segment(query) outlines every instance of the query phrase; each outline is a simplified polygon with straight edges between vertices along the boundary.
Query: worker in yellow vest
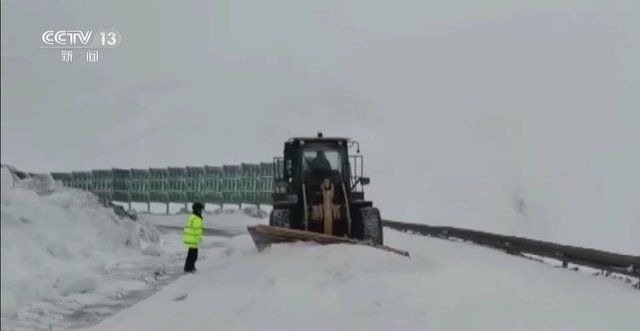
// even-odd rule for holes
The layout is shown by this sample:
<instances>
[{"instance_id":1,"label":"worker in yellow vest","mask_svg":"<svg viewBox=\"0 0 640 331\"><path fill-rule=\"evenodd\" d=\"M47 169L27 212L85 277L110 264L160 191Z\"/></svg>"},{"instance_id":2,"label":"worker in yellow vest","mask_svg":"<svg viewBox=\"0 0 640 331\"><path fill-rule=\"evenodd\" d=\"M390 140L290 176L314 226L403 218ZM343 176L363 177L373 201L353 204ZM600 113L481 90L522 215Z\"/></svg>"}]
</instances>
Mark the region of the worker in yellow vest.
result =
<instances>
[{"instance_id":1,"label":"worker in yellow vest","mask_svg":"<svg viewBox=\"0 0 640 331\"><path fill-rule=\"evenodd\" d=\"M204 209L204 204L197 202L192 205L192 212L187 219L185 225L184 230L183 243L188 246L188 251L183 272L189 272L193 273L198 270L194 267L198 257L198 249L202 240L203 232L203 220L202 213Z\"/></svg>"}]
</instances>

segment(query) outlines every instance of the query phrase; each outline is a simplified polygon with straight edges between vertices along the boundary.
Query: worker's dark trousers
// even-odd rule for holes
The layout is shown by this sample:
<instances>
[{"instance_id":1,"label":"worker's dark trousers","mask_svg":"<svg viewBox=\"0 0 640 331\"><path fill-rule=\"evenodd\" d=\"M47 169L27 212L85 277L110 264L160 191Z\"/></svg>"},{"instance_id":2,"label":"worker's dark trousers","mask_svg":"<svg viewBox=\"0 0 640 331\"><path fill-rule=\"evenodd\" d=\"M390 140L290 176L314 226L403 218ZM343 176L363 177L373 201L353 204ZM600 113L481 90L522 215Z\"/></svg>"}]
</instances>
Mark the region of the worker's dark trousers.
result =
<instances>
[{"instance_id":1,"label":"worker's dark trousers","mask_svg":"<svg viewBox=\"0 0 640 331\"><path fill-rule=\"evenodd\" d=\"M196 271L195 264L197 260L198 256L198 249L196 248L189 248L188 251L186 259L184 268L184 272L192 272Z\"/></svg>"}]
</instances>

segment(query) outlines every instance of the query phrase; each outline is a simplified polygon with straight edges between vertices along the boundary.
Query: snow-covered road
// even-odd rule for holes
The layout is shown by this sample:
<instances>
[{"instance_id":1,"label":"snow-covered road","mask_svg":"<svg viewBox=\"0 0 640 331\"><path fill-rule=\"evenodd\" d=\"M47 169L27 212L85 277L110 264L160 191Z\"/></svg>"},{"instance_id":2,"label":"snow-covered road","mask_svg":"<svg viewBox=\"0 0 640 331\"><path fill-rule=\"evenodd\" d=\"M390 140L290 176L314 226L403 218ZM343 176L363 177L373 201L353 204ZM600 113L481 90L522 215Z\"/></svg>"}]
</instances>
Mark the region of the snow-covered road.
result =
<instances>
[{"instance_id":1,"label":"snow-covered road","mask_svg":"<svg viewBox=\"0 0 640 331\"><path fill-rule=\"evenodd\" d=\"M205 225L208 229L199 256L197 275L182 275L185 248L181 243L181 228L187 215L161 215L141 214L137 222L120 219L85 192L52 186L48 183L22 183L10 185L11 180L3 170L2 205L2 331L87 329L93 331L116 330L148 331L179 330L405 330L636 330L635 312L640 304L638 292L623 282L560 269L477 246L384 230L387 245L411 252L410 258L367 247L347 245L317 246L303 243L277 245L262 253L257 252L246 230L247 225L265 223L266 219L248 215L252 210L205 214Z\"/></svg>"},{"instance_id":2,"label":"snow-covered road","mask_svg":"<svg viewBox=\"0 0 640 331\"><path fill-rule=\"evenodd\" d=\"M210 237L208 243L215 241L221 249L209 250L200 254L207 259L198 263L199 273L181 277L151 297L87 330L134 330L138 331L211 330L509 330L636 330L640 294L621 282L555 268L481 247L410 235L386 229L388 244L411 252L412 258L407 258L370 248L345 245L318 246L307 244L292 244L278 245L263 253L257 253L248 235L241 235L230 238Z\"/></svg>"}]
</instances>

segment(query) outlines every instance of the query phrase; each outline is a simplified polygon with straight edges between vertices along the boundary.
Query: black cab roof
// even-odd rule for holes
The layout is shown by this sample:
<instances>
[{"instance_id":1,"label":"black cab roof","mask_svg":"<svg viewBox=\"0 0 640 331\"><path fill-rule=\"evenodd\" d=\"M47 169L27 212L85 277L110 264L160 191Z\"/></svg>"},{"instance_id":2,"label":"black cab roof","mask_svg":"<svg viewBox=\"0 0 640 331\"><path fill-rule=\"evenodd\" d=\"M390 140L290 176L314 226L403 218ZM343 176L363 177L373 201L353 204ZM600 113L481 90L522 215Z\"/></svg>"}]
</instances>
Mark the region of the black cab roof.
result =
<instances>
[{"instance_id":1,"label":"black cab roof","mask_svg":"<svg viewBox=\"0 0 640 331\"><path fill-rule=\"evenodd\" d=\"M291 141L295 141L316 142L331 142L340 141L349 142L350 140L349 138L343 137L324 137L321 131L314 137L293 137L288 140Z\"/></svg>"}]
</instances>

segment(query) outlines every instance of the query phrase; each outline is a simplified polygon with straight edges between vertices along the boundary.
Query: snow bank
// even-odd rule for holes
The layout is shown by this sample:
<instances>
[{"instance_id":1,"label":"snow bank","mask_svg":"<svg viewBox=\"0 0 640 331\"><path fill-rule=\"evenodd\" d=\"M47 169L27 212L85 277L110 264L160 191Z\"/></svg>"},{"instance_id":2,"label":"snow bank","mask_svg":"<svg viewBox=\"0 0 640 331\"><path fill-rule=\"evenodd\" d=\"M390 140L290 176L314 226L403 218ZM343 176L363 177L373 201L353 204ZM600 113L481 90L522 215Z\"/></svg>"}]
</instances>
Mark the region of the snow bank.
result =
<instances>
[{"instance_id":1,"label":"snow bank","mask_svg":"<svg viewBox=\"0 0 640 331\"><path fill-rule=\"evenodd\" d=\"M1 217L1 315L8 316L15 312L23 304L36 299L48 299L73 293L90 291L98 285L102 273L123 254L142 254L144 250L152 250L160 235L153 227L117 217L112 209L103 207L94 195L78 190L61 187L47 176L19 181L6 168L2 168Z\"/></svg>"}]
</instances>

